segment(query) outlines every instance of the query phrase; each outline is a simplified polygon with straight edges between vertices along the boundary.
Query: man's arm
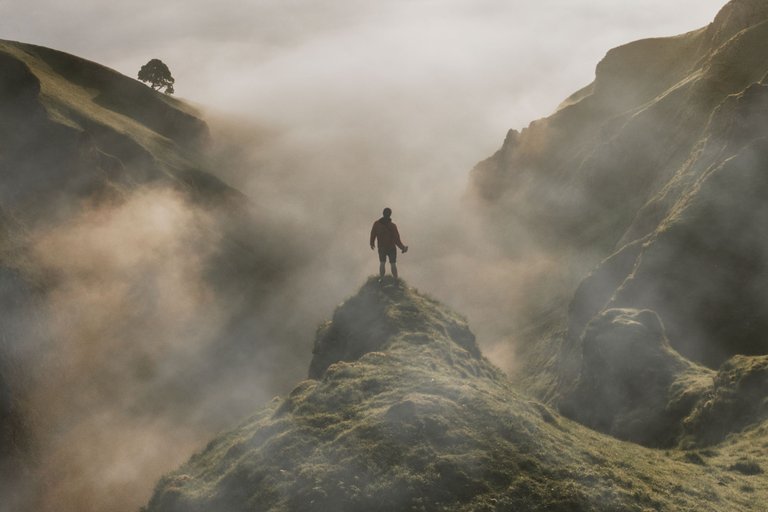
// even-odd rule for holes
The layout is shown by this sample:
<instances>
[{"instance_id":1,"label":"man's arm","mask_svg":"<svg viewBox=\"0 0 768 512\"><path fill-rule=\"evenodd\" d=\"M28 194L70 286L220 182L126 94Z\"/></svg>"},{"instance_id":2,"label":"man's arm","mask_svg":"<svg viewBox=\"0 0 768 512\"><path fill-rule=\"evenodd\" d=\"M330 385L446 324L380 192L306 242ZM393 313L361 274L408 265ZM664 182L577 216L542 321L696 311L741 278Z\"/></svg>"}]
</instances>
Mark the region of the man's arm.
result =
<instances>
[{"instance_id":1,"label":"man's arm","mask_svg":"<svg viewBox=\"0 0 768 512\"><path fill-rule=\"evenodd\" d=\"M394 240L397 247L399 247L404 253L407 249L407 248L401 241L400 235L397 227L393 222L392 226L394 233Z\"/></svg>"},{"instance_id":2,"label":"man's arm","mask_svg":"<svg viewBox=\"0 0 768 512\"><path fill-rule=\"evenodd\" d=\"M376 231L376 222L374 222L374 223L371 230L370 237L370 245L372 250L375 249Z\"/></svg>"}]
</instances>

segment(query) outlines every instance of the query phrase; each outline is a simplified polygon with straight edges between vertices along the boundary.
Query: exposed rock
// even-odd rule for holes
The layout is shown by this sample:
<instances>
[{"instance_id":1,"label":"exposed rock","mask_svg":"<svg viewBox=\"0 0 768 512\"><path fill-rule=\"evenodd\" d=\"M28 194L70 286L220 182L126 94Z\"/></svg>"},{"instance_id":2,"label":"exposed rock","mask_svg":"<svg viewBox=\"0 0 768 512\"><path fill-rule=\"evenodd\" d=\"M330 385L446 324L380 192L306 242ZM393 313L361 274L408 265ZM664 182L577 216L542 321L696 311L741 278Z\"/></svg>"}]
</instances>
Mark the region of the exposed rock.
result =
<instances>
[{"instance_id":1,"label":"exposed rock","mask_svg":"<svg viewBox=\"0 0 768 512\"><path fill-rule=\"evenodd\" d=\"M685 360L670 347L663 327L657 315L651 311L608 309L591 321L582 338L583 354L580 374L573 390L565 395L560 405L564 414L586 425L616 437L649 446L673 446L682 432L682 421L711 382L712 373Z\"/></svg>"}]
</instances>

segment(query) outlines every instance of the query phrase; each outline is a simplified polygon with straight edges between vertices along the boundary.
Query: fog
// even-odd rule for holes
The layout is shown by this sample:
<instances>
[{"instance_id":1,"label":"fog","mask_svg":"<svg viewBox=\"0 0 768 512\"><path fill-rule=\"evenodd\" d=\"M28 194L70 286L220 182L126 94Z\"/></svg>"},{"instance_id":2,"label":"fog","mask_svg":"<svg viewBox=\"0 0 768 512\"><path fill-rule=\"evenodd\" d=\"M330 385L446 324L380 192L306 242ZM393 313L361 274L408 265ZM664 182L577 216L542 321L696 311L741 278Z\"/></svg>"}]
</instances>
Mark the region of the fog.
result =
<instances>
[{"instance_id":1,"label":"fog","mask_svg":"<svg viewBox=\"0 0 768 512\"><path fill-rule=\"evenodd\" d=\"M342 2L265 1L248 5L238 2L103 3L94 0L73 4L0 1L0 37L49 46L100 62L131 76L151 57L164 59L176 77L176 94L202 108L213 132L209 169L250 198L257 241L270 246L290 271L261 301L242 331L261 345L248 355L249 371L217 363L193 377L186 393L177 389L186 372L203 364L241 304L220 294L205 278L206 265L218 243L216 219L167 189L142 189L118 204L83 205L78 215L32 233L31 259L56 284L46 293L47 330L56 333L57 344L40 358L29 401L42 415L38 437L44 469L37 477L48 489L34 506L41 510L133 510L146 500L157 477L178 465L220 429L306 376L315 328L379 266L367 243L371 224L388 205L410 251L399 259L400 276L466 315L484 353L505 370L514 372L513 335L520 312L536 292L538 279L558 264L526 238L513 258L463 201L470 168L499 147L507 130L551 113L562 99L591 80L595 64L609 48L642 37L675 34L706 25L723 2L642 0L630 6L602 1L520 3L498 1ZM218 375L210 389L199 391L210 375Z\"/></svg>"},{"instance_id":2,"label":"fog","mask_svg":"<svg viewBox=\"0 0 768 512\"><path fill-rule=\"evenodd\" d=\"M175 74L177 95L210 107L245 116L264 124L310 129L321 123L349 134L348 115L356 114L384 128L442 129L477 147L473 160L488 154L509 127L519 127L550 112L566 96L591 80L594 66L608 49L638 38L681 33L708 24L724 2L718 0L666 2L659 0L640 0L632 2L546 0L541 2L508 2L501 0L394 1L390 2L328 0L321 2L270 0L247 3L232 1L153 2L142 0L128 4L90 0L66 3L40 0L22 2L0 1L0 37L61 49L105 64L132 77L149 58L161 57ZM447 125L446 121L460 122L461 126Z\"/></svg>"}]
</instances>

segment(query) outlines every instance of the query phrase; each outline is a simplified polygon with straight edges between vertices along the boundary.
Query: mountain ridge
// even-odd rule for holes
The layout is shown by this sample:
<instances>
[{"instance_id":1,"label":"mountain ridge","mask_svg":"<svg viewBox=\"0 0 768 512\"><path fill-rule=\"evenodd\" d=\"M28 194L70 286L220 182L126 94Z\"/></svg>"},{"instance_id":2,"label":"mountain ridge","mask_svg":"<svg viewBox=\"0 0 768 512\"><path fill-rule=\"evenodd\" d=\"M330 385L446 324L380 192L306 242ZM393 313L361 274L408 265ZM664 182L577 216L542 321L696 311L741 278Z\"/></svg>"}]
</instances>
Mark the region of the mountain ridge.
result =
<instances>
[{"instance_id":1,"label":"mountain ridge","mask_svg":"<svg viewBox=\"0 0 768 512\"><path fill-rule=\"evenodd\" d=\"M474 198L491 224L504 226L512 241L518 236L561 261L559 276L542 276L544 282L556 278L560 295L549 300L561 304L555 313L540 311L528 317L531 327L520 333L521 383L550 404L564 403L582 371L585 329L612 309L650 310L659 317L672 348L684 358L715 371L737 355L760 357L768 352L762 334L768 326L763 321L766 243L763 201L767 186L759 166L768 159L765 142L768 132L764 121L768 60L762 50L768 38L768 10L764 2L738 0L727 3L710 26L676 37L639 41L611 50L598 66L595 81L567 101L556 113L508 136L501 150L471 171Z\"/></svg>"}]
</instances>

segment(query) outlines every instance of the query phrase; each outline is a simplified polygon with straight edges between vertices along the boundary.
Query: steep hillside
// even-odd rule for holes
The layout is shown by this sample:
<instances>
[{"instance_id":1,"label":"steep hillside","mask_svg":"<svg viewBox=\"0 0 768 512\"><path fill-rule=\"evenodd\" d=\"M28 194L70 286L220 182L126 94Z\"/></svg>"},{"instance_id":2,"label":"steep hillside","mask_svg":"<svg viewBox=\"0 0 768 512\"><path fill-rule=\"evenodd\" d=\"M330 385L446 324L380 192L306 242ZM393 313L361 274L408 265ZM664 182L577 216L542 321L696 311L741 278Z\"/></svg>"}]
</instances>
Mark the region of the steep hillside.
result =
<instances>
[{"instance_id":1,"label":"steep hillside","mask_svg":"<svg viewBox=\"0 0 768 512\"><path fill-rule=\"evenodd\" d=\"M691 412L695 398L689 397L675 410L674 381L693 372L705 381L710 370L759 365L760 357L768 353L766 307L768 236L765 200L768 190L764 169L768 161L768 56L764 51L768 38L768 6L759 0L732 0L708 27L680 36L639 41L611 50L597 67L595 82L565 101L554 115L531 124L523 132L510 131L501 150L472 171L474 196L492 223L524 231L533 245L562 259L560 309L530 320L530 325L521 332L522 382L553 403L585 403L591 390L613 386L628 388L643 386L644 365L653 362L642 357L633 362L629 355L640 350L617 334L616 311L647 311L652 323L661 327L666 362L676 369L658 382L665 391L621 405L633 411L613 410L609 418L579 418L605 431L623 431L623 436L636 437L617 425L650 408L661 414L676 416L674 432L685 429L678 421ZM601 338L628 350L597 368L591 345ZM646 432L644 443L655 444L670 442ZM693 386L708 397L714 391L709 387ZM647 343L659 344L659 334L647 336Z\"/></svg>"},{"instance_id":2,"label":"steep hillside","mask_svg":"<svg viewBox=\"0 0 768 512\"><path fill-rule=\"evenodd\" d=\"M262 321L275 287L303 258L276 221L257 218L245 196L209 172L209 127L192 107L101 65L59 51L11 41L0 41L0 342L0 487L7 488L0 510L103 510L103 502L120 500L117 510L130 510L155 477L174 463L157 452L135 463L141 470L123 477L126 455L120 451L140 440L164 438L159 424L183 425L194 440L211 434L252 409L254 397L235 392L233 384L270 389L271 364L291 365L293 355L288 345L275 343L267 334L272 325ZM111 483L99 483L103 473L121 474ZM68 471L56 471L59 461L66 460ZM23 505L10 501L17 494ZM226 397L217 393L226 386Z\"/></svg>"},{"instance_id":3,"label":"steep hillside","mask_svg":"<svg viewBox=\"0 0 768 512\"><path fill-rule=\"evenodd\" d=\"M382 286L372 277L356 295L338 308L331 322L320 327L315 344L315 357L310 372L315 378L300 383L286 398L279 398L238 427L217 437L180 469L161 480L146 512L245 511L525 510L529 511L760 510L768 485L765 479L748 475L766 466L766 456L759 450L743 451L744 445L730 445L706 452L662 452L631 445L593 432L516 393L504 375L481 356L464 321L441 304L402 283L387 280Z\"/></svg>"},{"instance_id":4,"label":"steep hillside","mask_svg":"<svg viewBox=\"0 0 768 512\"><path fill-rule=\"evenodd\" d=\"M0 166L4 184L0 192L0 205L24 219L32 220L52 213L56 207L65 208L74 195L84 196L108 186L132 186L160 179L172 180L189 189L205 189L205 195L235 193L210 175L203 175L198 168L208 136L208 127L190 107L103 66L65 53L37 46L0 40Z\"/></svg>"}]
</instances>

